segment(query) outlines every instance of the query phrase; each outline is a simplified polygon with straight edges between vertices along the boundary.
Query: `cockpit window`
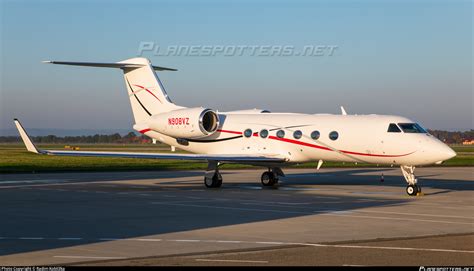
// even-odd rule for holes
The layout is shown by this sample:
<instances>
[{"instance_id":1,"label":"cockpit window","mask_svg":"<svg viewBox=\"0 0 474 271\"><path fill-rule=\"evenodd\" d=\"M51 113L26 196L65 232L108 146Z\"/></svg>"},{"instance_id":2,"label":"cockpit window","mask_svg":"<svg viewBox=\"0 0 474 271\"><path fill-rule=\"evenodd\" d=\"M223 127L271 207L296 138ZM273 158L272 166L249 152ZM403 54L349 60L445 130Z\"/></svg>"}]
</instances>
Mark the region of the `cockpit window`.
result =
<instances>
[{"instance_id":1,"label":"cockpit window","mask_svg":"<svg viewBox=\"0 0 474 271\"><path fill-rule=\"evenodd\" d=\"M402 132L401 131L399 127L394 123L393 123L389 124L389 126L387 132L398 133Z\"/></svg>"},{"instance_id":2,"label":"cockpit window","mask_svg":"<svg viewBox=\"0 0 474 271\"><path fill-rule=\"evenodd\" d=\"M415 123L398 123L399 127L406 133L427 133L427 131L422 127L419 124Z\"/></svg>"}]
</instances>

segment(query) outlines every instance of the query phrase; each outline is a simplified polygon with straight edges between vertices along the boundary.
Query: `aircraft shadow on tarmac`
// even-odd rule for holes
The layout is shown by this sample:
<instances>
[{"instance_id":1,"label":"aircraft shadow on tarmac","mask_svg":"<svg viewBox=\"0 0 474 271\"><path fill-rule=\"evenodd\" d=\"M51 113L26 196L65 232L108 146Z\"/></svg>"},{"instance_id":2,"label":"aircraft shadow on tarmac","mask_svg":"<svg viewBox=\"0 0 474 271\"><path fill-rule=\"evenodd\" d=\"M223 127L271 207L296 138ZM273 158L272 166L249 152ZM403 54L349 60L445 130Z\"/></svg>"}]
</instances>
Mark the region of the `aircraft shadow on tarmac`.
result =
<instances>
[{"instance_id":1,"label":"aircraft shadow on tarmac","mask_svg":"<svg viewBox=\"0 0 474 271\"><path fill-rule=\"evenodd\" d=\"M366 173L384 172L388 169L377 169L370 168L366 169L357 169L340 171L336 171L328 173L321 173L321 178L318 173L309 173L289 174L287 175L285 184L292 185L313 185L317 186L328 185L355 185L388 186L395 186L403 189L407 186L405 180L401 174L396 176L389 175L385 175L383 181L381 181L381 175L362 175ZM428 188L441 189L449 191L470 191L474 190L474 182L464 180L448 179L437 179L438 174L429 174L425 175L417 175L418 181L422 188ZM399 169L393 169L399 172Z\"/></svg>"},{"instance_id":2,"label":"aircraft shadow on tarmac","mask_svg":"<svg viewBox=\"0 0 474 271\"><path fill-rule=\"evenodd\" d=\"M356 169L326 172L321 173L317 172L288 174L280 180L283 182L282 187L294 185L314 185L315 187L322 186L337 185L382 186L400 187L402 194L407 184L399 169L397 168L392 169L401 175L384 175L382 182L381 174L372 174L374 173L387 171L387 167L378 169L372 168L362 168ZM453 191L474 191L474 182L463 180L447 179L437 179L438 174L427 174L425 175L417 175L419 183L422 187L438 189L442 189L446 192ZM237 184L229 184L225 182L226 175L235 174L239 174L238 170L228 174L225 170L221 172L224 177L224 187L229 186L238 187L242 185L251 186L259 186L259 179L246 182L240 182ZM184 180L180 181L161 182L158 184L197 184L195 180ZM187 174L179 177L200 176L203 173L192 174ZM193 186L188 189L194 189L197 187ZM183 190L187 187L180 186ZM277 187L268 189L278 189L278 185ZM371 173L370 175L363 175L367 173Z\"/></svg>"},{"instance_id":3,"label":"aircraft shadow on tarmac","mask_svg":"<svg viewBox=\"0 0 474 271\"><path fill-rule=\"evenodd\" d=\"M349 196L337 195L333 203L327 198L301 193L305 190L285 190L284 187L291 188L300 185L314 185L315 189L331 185L359 185L392 186L400 187L400 193L404 193L405 183L402 176L386 176L383 184L376 175L358 175L384 169L355 169L336 172L296 174L288 174L279 188L257 190L260 186L257 180L241 183L224 183L223 189L203 189L201 178L190 181L167 182L147 187L140 193L166 191L175 198L166 198L159 193L152 193L153 197L139 197L135 195L98 194L93 191L101 188L94 184L88 184L84 189L91 192L80 193L72 190L68 191L25 189L0 189L0 237L9 237L0 240L0 255L4 255L102 242L99 238L136 238L146 236L195 230L312 215L330 212L347 212L362 208L378 207L403 204L411 200L407 197L389 199L372 194L369 201L364 195L353 194ZM447 190L474 190L472 182L456 180L438 180L426 176L422 181L423 186ZM289 205L256 205L241 204L252 200L275 202L275 193L286 193L295 196L284 198L295 203L306 201L312 203L303 208ZM197 176L203 174L199 172L173 172L174 176L184 177ZM208 201L190 200L181 204L186 197L195 195L208 199ZM125 180L130 178L124 175L109 175L111 180ZM138 173L133 179L150 179L153 173L149 172L140 177ZM57 240L62 237L78 237L83 239L73 241ZM18 240L24 236L45 238L42 240ZM224 179L239 172L227 173L223 171ZM166 185L176 184L173 190L165 190ZM120 189L127 191L132 189L123 184ZM246 196L231 192L247 191ZM255 187L255 192L250 189L241 189L246 186ZM196 189L205 190L196 194ZM228 198L224 202L218 198Z\"/></svg>"}]
</instances>

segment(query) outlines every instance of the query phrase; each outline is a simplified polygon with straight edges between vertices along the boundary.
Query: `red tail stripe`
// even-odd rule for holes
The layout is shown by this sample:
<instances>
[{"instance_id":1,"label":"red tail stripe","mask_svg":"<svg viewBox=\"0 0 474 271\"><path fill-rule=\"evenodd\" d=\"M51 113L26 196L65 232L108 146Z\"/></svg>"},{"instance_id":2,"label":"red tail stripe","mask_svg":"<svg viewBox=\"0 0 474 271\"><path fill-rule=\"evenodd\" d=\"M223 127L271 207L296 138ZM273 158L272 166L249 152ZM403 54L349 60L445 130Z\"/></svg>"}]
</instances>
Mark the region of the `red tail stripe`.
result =
<instances>
[{"instance_id":1,"label":"red tail stripe","mask_svg":"<svg viewBox=\"0 0 474 271\"><path fill-rule=\"evenodd\" d=\"M142 86L134 84L134 86L136 86L140 88L145 90L152 95L161 103L162 103L160 99L148 89Z\"/></svg>"}]
</instances>

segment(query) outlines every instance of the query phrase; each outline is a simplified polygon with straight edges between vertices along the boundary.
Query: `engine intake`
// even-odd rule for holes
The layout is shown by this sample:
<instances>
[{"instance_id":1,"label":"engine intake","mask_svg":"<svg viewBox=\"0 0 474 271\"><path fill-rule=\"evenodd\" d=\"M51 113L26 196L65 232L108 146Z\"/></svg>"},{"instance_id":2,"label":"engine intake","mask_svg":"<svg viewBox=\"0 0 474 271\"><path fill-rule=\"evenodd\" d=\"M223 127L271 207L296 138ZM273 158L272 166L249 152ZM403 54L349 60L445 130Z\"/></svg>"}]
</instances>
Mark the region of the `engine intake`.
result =
<instances>
[{"instance_id":1,"label":"engine intake","mask_svg":"<svg viewBox=\"0 0 474 271\"><path fill-rule=\"evenodd\" d=\"M202 132L207 134L211 134L215 132L217 130L219 123L219 119L217 113L210 109L205 109L207 110L202 111L199 118L199 126Z\"/></svg>"},{"instance_id":2,"label":"engine intake","mask_svg":"<svg viewBox=\"0 0 474 271\"><path fill-rule=\"evenodd\" d=\"M159 114L152 116L150 121L148 124L151 129L166 135L177 138L199 138L209 136L216 132L219 126L219 116L213 109L193 108L185 108Z\"/></svg>"}]
</instances>

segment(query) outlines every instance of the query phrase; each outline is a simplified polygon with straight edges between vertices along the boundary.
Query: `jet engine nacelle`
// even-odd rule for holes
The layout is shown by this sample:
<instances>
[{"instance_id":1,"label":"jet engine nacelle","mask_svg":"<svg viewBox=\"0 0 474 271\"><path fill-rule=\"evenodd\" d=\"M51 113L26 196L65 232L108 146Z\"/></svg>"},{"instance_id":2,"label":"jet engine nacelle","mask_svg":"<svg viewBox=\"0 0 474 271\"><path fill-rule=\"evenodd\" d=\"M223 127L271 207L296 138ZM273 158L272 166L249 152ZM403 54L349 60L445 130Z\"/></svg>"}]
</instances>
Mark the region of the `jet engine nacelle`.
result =
<instances>
[{"instance_id":1,"label":"jet engine nacelle","mask_svg":"<svg viewBox=\"0 0 474 271\"><path fill-rule=\"evenodd\" d=\"M151 116L149 127L153 130L166 135L177 138L199 138L211 135L218 130L219 122L219 118L217 113L211 109L197 108L185 108L171 111Z\"/></svg>"}]
</instances>

